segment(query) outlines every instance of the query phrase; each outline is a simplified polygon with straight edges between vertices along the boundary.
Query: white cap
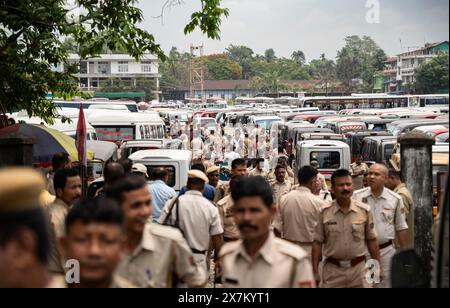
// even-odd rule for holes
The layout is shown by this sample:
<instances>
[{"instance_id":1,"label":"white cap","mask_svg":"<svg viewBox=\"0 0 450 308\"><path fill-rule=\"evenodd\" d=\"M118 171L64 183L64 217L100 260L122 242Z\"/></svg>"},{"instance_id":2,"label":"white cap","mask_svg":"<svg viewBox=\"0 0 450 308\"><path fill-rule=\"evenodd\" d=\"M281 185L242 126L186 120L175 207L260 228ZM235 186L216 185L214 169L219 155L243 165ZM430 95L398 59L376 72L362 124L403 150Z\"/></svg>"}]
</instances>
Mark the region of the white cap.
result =
<instances>
[{"instance_id":1,"label":"white cap","mask_svg":"<svg viewBox=\"0 0 450 308\"><path fill-rule=\"evenodd\" d=\"M144 174L148 179L147 169L146 166L140 163L136 163L132 165L132 172L135 173L140 173Z\"/></svg>"}]
</instances>

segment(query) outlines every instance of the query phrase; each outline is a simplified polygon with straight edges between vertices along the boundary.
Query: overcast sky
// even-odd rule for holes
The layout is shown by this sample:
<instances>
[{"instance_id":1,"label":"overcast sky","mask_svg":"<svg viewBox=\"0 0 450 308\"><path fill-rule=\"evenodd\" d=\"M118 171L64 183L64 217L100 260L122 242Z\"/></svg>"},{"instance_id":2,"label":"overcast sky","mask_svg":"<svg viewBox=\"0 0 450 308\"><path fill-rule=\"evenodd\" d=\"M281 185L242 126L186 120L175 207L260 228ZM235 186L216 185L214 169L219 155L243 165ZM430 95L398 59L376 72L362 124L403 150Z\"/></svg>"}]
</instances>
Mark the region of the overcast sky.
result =
<instances>
[{"instance_id":1,"label":"overcast sky","mask_svg":"<svg viewBox=\"0 0 450 308\"><path fill-rule=\"evenodd\" d=\"M328 58L334 58L337 52L344 44L344 37L350 35L367 35L372 37L390 56L401 52L400 38L405 51L412 46L423 46L425 42L435 42L449 39L449 0L380 0L380 23L369 24L366 20L367 11L366 4L367 0L223 0L223 6L229 8L230 16L221 23L221 41L210 40L198 32L187 36L183 34L184 25L188 22L191 13L200 8L200 0L184 0L184 4L165 11L163 20L154 17L159 15L165 0L141 0L139 6L143 11L145 20L142 26L154 35L165 51L175 45L179 50L188 51L190 44L204 44L206 54L223 52L230 44L249 46L255 53L263 54L266 49L273 48L278 56L289 57L294 50L301 50L305 52L308 61L318 57L324 52Z\"/></svg>"}]
</instances>

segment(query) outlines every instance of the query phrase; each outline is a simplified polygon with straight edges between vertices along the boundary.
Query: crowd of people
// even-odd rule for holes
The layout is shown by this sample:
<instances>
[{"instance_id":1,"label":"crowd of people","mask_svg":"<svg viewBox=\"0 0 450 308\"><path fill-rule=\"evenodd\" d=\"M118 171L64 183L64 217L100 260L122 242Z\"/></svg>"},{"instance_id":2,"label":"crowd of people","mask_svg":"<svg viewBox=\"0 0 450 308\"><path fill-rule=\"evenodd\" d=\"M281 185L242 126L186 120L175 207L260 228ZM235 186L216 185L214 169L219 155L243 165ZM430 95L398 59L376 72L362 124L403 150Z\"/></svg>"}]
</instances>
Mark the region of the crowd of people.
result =
<instances>
[{"instance_id":1,"label":"crowd of people","mask_svg":"<svg viewBox=\"0 0 450 308\"><path fill-rule=\"evenodd\" d=\"M202 154L197 156L189 172L186 186L178 193L168 186L168 171L162 167L150 170L145 166L126 159L106 164L104 171L104 186L93 199L83 198L81 177L72 166L69 155L57 152L52 160L53 171L46 177L36 170L25 168L2 169L0 173L0 287L154 287L158 288L215 286L249 288L346 287L389 287L390 263L396 249L411 246L408 234L409 209L413 200L397 172L377 163L368 168L359 157L349 170L341 169L333 173L329 188L315 161L294 173L284 149L278 149L268 168L264 156L251 160L236 153L231 161L228 181L221 181L222 168ZM213 148L217 146L213 132L209 137L210 143L194 138L190 149L195 153L200 145ZM370 259L375 266L368 268L367 263Z\"/></svg>"}]
</instances>

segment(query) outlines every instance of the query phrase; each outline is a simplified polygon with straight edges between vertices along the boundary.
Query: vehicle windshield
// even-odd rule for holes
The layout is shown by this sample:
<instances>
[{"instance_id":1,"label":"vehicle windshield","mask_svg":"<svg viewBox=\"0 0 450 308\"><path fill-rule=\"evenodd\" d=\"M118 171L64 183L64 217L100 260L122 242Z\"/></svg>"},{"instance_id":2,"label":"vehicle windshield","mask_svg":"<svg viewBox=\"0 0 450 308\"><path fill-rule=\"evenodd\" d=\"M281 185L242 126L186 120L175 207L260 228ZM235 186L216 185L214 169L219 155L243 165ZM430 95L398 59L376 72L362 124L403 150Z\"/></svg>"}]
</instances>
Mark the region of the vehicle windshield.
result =
<instances>
[{"instance_id":1,"label":"vehicle windshield","mask_svg":"<svg viewBox=\"0 0 450 308\"><path fill-rule=\"evenodd\" d=\"M319 169L324 169L326 170L331 169L335 170L340 168L340 152L336 151L314 151L310 153L310 162L316 160L319 164Z\"/></svg>"},{"instance_id":2,"label":"vehicle windshield","mask_svg":"<svg viewBox=\"0 0 450 308\"><path fill-rule=\"evenodd\" d=\"M113 142L121 140L133 140L135 135L134 128L135 127L129 126L131 127L126 126L118 127L107 127L103 126L101 127L96 127L96 131L98 140L105 141L109 141Z\"/></svg>"},{"instance_id":3,"label":"vehicle windshield","mask_svg":"<svg viewBox=\"0 0 450 308\"><path fill-rule=\"evenodd\" d=\"M281 120L279 119L267 119L265 120L259 120L255 121L259 126L267 130L271 128L273 123L277 122L281 122Z\"/></svg>"}]
</instances>

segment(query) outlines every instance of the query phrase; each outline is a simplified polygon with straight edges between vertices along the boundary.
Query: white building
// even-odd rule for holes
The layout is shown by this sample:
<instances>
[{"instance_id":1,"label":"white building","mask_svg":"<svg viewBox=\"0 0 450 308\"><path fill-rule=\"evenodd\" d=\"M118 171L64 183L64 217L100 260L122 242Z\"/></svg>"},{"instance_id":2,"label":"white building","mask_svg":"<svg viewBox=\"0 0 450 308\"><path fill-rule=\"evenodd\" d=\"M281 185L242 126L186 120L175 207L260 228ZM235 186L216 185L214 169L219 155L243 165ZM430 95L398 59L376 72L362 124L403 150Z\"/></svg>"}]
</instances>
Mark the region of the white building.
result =
<instances>
[{"instance_id":1,"label":"white building","mask_svg":"<svg viewBox=\"0 0 450 308\"><path fill-rule=\"evenodd\" d=\"M159 72L158 58L151 54L144 54L139 62L129 55L121 54L103 54L98 57L85 60L80 60L79 56L75 54L69 54L69 63L79 64L79 74L76 74L80 81L80 89L87 91L97 91L101 82L111 78L119 78L123 81L128 82L132 85L136 83L136 79L145 78L154 79L156 88L153 92L156 96L160 96L159 85L159 80L161 76ZM64 63L57 66L57 71L64 71Z\"/></svg>"}]
</instances>

